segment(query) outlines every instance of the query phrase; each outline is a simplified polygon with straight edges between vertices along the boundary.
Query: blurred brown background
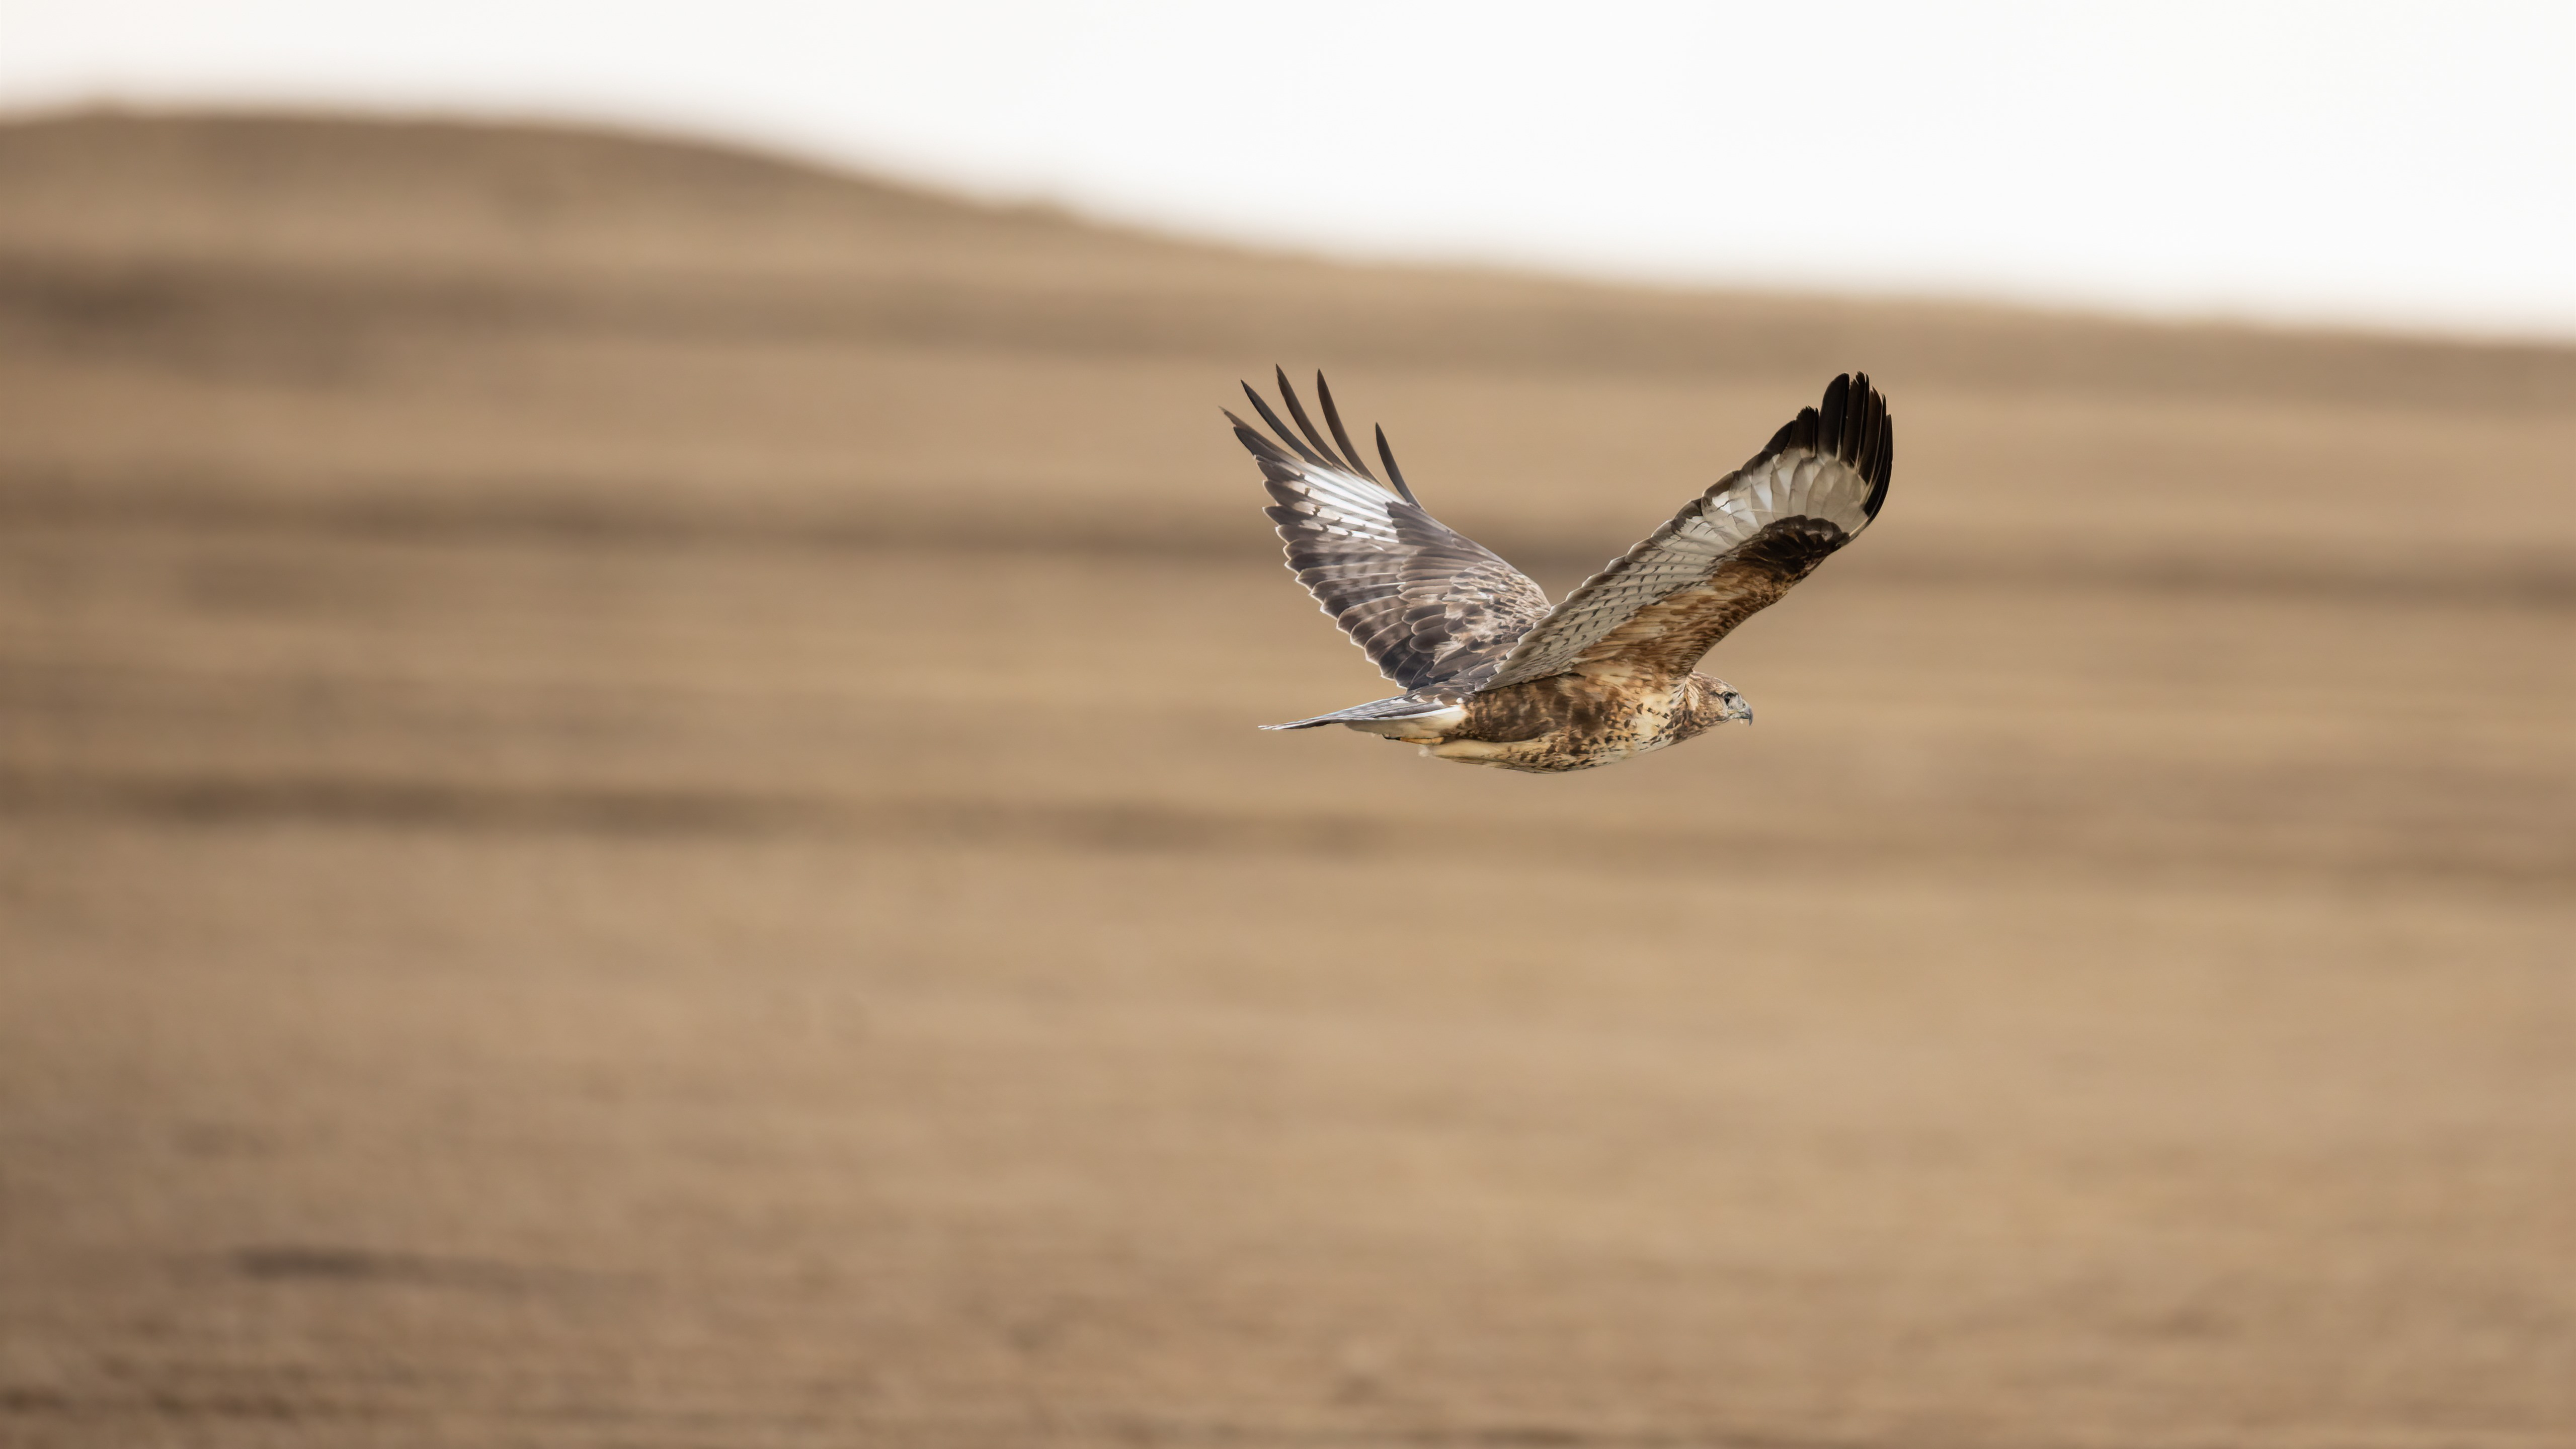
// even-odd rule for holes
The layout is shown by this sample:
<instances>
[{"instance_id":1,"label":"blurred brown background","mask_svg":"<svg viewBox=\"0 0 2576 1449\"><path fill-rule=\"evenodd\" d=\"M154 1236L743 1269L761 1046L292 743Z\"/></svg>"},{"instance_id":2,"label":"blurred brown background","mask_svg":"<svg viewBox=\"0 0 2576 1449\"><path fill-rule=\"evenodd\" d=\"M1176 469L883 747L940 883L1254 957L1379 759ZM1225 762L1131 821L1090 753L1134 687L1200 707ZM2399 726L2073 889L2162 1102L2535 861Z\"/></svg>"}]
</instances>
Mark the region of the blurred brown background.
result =
<instances>
[{"instance_id":1,"label":"blurred brown background","mask_svg":"<svg viewBox=\"0 0 2576 1449\"><path fill-rule=\"evenodd\" d=\"M0 1431L7 1445L976 1445L2547 1446L2576 1440L2576 999L2568 980L2576 352L2126 323L2003 311L1632 290L1265 258L969 206L721 150L566 132L321 121L80 116L0 127ZM1253 470L1216 415L1273 362L1329 370L1352 421L1383 420L1431 508L1563 590L1745 456L1839 369L1872 371L1901 420L1897 479L1881 526L1712 657L1762 722L1614 769L1554 780L1448 767L1351 733L1251 730L1385 692L1279 567Z\"/></svg>"}]
</instances>

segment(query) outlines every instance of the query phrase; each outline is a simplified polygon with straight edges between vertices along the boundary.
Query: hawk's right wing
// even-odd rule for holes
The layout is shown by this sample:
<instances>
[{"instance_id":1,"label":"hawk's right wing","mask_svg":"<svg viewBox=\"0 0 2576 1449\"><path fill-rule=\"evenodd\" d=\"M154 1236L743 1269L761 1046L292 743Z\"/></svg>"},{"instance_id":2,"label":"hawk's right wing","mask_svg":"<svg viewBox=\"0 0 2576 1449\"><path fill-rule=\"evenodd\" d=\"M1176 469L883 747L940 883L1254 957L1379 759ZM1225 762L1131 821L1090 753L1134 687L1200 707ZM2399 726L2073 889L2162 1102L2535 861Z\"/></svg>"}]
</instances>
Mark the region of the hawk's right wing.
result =
<instances>
[{"instance_id":1,"label":"hawk's right wing","mask_svg":"<svg viewBox=\"0 0 2576 1449\"><path fill-rule=\"evenodd\" d=\"M1804 409L1758 454L1572 593L1522 638L1486 685L1498 688L1568 672L1623 674L1658 680L1678 679L1745 618L1774 602L1875 519L1885 498L1892 468L1893 428L1884 398L1862 373L1832 380L1818 407Z\"/></svg>"},{"instance_id":2,"label":"hawk's right wing","mask_svg":"<svg viewBox=\"0 0 2576 1449\"><path fill-rule=\"evenodd\" d=\"M1286 545L1287 563L1324 609L1390 680L1409 691L1435 685L1472 693L1548 609L1548 600L1534 582L1496 555L1436 521L1412 498L1380 429L1377 445L1395 492L1381 487L1351 446L1321 374L1316 378L1320 401L1338 453L1314 427L1281 370L1278 385L1299 432L1292 432L1247 383L1244 391L1277 436L1272 438L1228 412L1237 436L1258 460L1275 505L1265 510Z\"/></svg>"}]
</instances>

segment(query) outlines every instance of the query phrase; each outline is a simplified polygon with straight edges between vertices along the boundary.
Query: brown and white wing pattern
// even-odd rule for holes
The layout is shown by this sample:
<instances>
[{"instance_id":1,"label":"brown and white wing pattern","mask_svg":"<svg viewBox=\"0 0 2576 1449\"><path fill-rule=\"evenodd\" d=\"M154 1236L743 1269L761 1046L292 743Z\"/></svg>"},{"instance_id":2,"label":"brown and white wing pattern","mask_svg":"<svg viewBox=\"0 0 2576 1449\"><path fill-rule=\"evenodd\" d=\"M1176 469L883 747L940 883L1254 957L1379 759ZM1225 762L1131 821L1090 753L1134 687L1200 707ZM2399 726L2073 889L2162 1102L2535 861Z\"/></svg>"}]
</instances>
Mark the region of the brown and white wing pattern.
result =
<instances>
[{"instance_id":1,"label":"brown and white wing pattern","mask_svg":"<svg viewBox=\"0 0 2576 1449\"><path fill-rule=\"evenodd\" d=\"M1892 426L1884 399L1862 374L1836 377L1817 408L1804 409L1776 434L1765 449L1571 594L1521 639L1484 687L1491 689L1569 672L1678 678L1746 618L1775 601L1871 522L1884 501L1892 464Z\"/></svg>"},{"instance_id":2,"label":"brown and white wing pattern","mask_svg":"<svg viewBox=\"0 0 2576 1449\"><path fill-rule=\"evenodd\" d=\"M1248 383L1244 390L1276 438L1227 413L1238 437L1258 461L1274 504L1266 510L1286 546L1287 566L1388 678L1409 691L1432 687L1470 693L1487 679L1519 639L1547 612L1548 600L1534 582L1496 555L1436 521L1413 499L1380 429L1376 444L1394 491L1382 486L1358 459L1320 374L1316 386L1333 442L1316 430L1282 370L1277 383L1297 430L1292 432Z\"/></svg>"}]
</instances>

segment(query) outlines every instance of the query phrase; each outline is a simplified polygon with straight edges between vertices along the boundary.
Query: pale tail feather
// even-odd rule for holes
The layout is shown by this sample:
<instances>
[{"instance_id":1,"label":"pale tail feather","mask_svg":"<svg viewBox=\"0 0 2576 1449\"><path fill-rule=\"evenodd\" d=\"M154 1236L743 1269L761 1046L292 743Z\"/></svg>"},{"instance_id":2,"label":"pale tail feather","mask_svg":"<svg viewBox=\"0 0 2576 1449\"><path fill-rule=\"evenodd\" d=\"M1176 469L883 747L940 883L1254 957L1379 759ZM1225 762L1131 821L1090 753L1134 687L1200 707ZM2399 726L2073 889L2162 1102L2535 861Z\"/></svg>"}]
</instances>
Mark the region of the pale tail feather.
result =
<instances>
[{"instance_id":1,"label":"pale tail feather","mask_svg":"<svg viewBox=\"0 0 2576 1449\"><path fill-rule=\"evenodd\" d=\"M1443 713L1458 708L1452 701L1396 696L1299 721L1259 726L1266 730L1294 730L1332 725L1403 719Z\"/></svg>"}]
</instances>

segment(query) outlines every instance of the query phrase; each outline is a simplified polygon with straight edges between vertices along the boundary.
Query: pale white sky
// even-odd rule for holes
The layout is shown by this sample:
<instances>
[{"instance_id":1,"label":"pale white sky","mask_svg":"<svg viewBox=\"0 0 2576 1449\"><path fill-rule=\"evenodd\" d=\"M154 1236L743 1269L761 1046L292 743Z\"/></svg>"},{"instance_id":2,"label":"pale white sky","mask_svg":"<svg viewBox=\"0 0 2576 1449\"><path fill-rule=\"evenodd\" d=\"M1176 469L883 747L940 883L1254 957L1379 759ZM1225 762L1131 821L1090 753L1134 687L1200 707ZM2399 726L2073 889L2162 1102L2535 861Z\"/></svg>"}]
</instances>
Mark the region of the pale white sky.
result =
<instances>
[{"instance_id":1,"label":"pale white sky","mask_svg":"<svg viewBox=\"0 0 2576 1449\"><path fill-rule=\"evenodd\" d=\"M1105 218L1346 255L1502 263L1609 276L1805 289L1998 298L2152 312L2576 338L2576 2L2558 0L2151 3L1524 4L966 0L825 4L754 0L0 0L0 108L23 111L86 103L280 105L603 120L736 138L992 196L1050 199Z\"/></svg>"}]
</instances>

